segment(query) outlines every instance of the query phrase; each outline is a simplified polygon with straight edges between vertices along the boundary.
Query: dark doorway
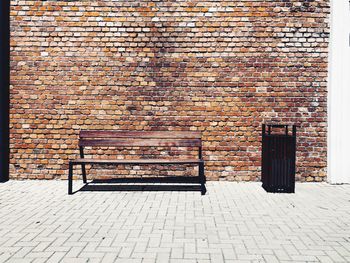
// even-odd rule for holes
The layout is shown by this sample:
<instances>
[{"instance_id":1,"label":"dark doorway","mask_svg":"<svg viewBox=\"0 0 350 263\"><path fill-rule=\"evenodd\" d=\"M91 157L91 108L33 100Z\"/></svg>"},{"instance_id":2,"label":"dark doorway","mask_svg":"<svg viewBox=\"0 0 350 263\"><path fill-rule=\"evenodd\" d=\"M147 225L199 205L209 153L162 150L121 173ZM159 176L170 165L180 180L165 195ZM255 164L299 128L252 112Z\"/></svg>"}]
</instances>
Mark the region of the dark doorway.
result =
<instances>
[{"instance_id":1,"label":"dark doorway","mask_svg":"<svg viewBox=\"0 0 350 263\"><path fill-rule=\"evenodd\" d=\"M10 29L9 27L10 0L2 0L0 3L0 182L5 182L9 180L9 100L10 64Z\"/></svg>"}]
</instances>

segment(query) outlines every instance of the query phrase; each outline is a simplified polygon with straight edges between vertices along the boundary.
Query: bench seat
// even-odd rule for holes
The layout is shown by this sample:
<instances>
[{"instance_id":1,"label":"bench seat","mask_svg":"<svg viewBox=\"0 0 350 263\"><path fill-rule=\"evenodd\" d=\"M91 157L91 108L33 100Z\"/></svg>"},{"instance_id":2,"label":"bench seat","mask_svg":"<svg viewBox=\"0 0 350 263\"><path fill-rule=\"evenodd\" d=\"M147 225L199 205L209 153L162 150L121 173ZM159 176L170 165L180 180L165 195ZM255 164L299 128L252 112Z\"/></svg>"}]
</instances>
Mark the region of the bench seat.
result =
<instances>
[{"instance_id":1,"label":"bench seat","mask_svg":"<svg viewBox=\"0 0 350 263\"><path fill-rule=\"evenodd\" d=\"M83 164L81 163L88 164L195 164L204 163L204 161L200 159L147 159L137 159L133 160L117 159L112 160L106 159L95 159L79 158L81 159L77 159L70 161L74 164Z\"/></svg>"}]
</instances>

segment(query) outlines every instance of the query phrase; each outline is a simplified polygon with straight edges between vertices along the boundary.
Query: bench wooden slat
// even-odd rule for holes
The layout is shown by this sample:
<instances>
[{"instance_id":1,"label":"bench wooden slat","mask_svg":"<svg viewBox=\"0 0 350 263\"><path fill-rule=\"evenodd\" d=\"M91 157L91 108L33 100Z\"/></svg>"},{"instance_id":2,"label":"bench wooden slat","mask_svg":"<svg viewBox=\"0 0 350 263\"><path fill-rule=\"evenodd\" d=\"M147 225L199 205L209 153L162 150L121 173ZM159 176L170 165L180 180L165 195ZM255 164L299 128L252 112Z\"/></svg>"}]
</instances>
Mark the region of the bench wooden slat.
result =
<instances>
[{"instance_id":1,"label":"bench wooden slat","mask_svg":"<svg viewBox=\"0 0 350 263\"><path fill-rule=\"evenodd\" d=\"M160 146L170 147L174 146L183 147L201 147L201 139L146 139L142 139L124 138L122 139L81 139L79 142L79 146L94 146L105 147L109 146L114 147L135 147L140 146L138 147L149 146L157 146L162 147Z\"/></svg>"},{"instance_id":2,"label":"bench wooden slat","mask_svg":"<svg viewBox=\"0 0 350 263\"><path fill-rule=\"evenodd\" d=\"M127 159L128 160L122 159L124 160L117 159L119 160L98 159L80 158L82 159L77 159L72 161L72 162L77 164L81 163L90 164L189 164L193 163L194 164L203 163L203 160L197 159L145 159L137 159L133 160Z\"/></svg>"},{"instance_id":3,"label":"bench wooden slat","mask_svg":"<svg viewBox=\"0 0 350 263\"><path fill-rule=\"evenodd\" d=\"M111 130L107 131L89 130L84 130L80 132L80 138L142 138L175 139L201 139L201 132L187 131L115 131Z\"/></svg>"}]
</instances>

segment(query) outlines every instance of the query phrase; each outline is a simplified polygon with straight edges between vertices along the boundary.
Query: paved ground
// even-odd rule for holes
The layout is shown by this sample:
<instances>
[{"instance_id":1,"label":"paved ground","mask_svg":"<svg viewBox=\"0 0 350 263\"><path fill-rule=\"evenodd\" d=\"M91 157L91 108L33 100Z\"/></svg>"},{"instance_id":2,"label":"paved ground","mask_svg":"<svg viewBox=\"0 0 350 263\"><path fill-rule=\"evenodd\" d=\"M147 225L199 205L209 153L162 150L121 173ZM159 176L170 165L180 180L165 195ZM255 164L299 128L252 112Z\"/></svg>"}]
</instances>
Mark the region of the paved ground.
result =
<instances>
[{"instance_id":1,"label":"paved ground","mask_svg":"<svg viewBox=\"0 0 350 263\"><path fill-rule=\"evenodd\" d=\"M267 194L258 183L207 182L208 194L202 197L199 192L79 192L72 196L67 195L67 183L63 181L11 181L0 185L0 262L169 262L327 262L350 262L350 185L336 186L325 184L296 184L296 194Z\"/></svg>"}]
</instances>

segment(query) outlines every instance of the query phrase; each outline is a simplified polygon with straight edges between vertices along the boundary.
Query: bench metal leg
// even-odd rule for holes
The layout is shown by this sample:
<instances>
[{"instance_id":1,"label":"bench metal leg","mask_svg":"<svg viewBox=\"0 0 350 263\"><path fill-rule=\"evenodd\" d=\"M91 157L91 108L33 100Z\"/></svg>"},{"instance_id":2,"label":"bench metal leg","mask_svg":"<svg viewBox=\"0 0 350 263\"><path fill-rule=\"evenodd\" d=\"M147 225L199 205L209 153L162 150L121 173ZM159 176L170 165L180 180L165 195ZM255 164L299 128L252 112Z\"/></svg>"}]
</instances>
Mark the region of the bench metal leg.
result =
<instances>
[{"instance_id":1,"label":"bench metal leg","mask_svg":"<svg viewBox=\"0 0 350 263\"><path fill-rule=\"evenodd\" d=\"M68 182L68 193L70 196L73 192L72 190L73 182L73 164L71 163L69 163L69 167Z\"/></svg>"},{"instance_id":2,"label":"bench metal leg","mask_svg":"<svg viewBox=\"0 0 350 263\"><path fill-rule=\"evenodd\" d=\"M85 183L87 183L86 172L85 164L84 163L81 165L82 171L83 183L87 184Z\"/></svg>"},{"instance_id":3,"label":"bench metal leg","mask_svg":"<svg viewBox=\"0 0 350 263\"><path fill-rule=\"evenodd\" d=\"M204 172L204 163L200 163L199 166L199 176L201 187L201 195L205 195L206 191L206 189L205 184L206 180Z\"/></svg>"}]
</instances>

